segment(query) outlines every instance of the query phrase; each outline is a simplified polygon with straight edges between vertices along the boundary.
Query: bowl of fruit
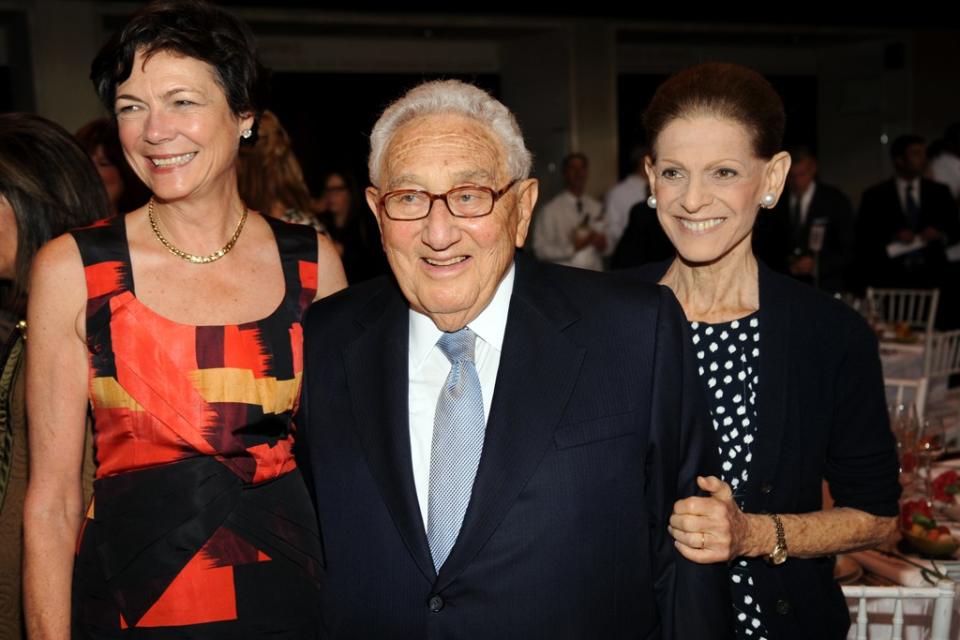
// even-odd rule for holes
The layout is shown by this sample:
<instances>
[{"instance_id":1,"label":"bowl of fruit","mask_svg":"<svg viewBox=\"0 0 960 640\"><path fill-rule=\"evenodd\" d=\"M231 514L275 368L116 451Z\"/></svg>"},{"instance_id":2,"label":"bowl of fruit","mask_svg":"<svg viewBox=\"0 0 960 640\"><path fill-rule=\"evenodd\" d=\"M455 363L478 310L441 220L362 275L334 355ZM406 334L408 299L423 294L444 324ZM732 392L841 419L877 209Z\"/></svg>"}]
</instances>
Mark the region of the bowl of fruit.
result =
<instances>
[{"instance_id":1,"label":"bowl of fruit","mask_svg":"<svg viewBox=\"0 0 960 640\"><path fill-rule=\"evenodd\" d=\"M960 547L960 543L951 533L950 528L938 524L934 516L932 506L925 500L904 501L901 505L900 530L904 541L911 547L925 557L941 559L952 558L954 554Z\"/></svg>"}]
</instances>

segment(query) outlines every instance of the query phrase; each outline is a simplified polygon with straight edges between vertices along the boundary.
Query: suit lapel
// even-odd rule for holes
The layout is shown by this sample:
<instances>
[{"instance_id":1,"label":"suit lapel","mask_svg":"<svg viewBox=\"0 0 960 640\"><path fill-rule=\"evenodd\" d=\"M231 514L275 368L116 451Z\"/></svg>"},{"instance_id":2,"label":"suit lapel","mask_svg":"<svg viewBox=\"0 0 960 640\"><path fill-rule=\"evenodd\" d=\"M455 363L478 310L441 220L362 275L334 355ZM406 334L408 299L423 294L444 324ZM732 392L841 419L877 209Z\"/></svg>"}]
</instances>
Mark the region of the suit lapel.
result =
<instances>
[{"instance_id":1,"label":"suit lapel","mask_svg":"<svg viewBox=\"0 0 960 640\"><path fill-rule=\"evenodd\" d=\"M577 320L578 316L556 290L538 276L537 265L521 257L517 262L516 281L511 301L493 401L487 426L484 446L469 506L457 541L439 575L436 588L441 590L462 572L497 528L536 469L552 441L553 434L577 378L585 351L563 334L563 330Z\"/></svg>"},{"instance_id":2,"label":"suit lapel","mask_svg":"<svg viewBox=\"0 0 960 640\"><path fill-rule=\"evenodd\" d=\"M435 575L414 485L410 447L408 401L408 306L392 281L379 297L371 302L360 315L359 322L365 329L361 337L343 347L348 386L360 440L366 453L369 465L400 534L416 563L428 581L433 582Z\"/></svg>"},{"instance_id":3,"label":"suit lapel","mask_svg":"<svg viewBox=\"0 0 960 640\"><path fill-rule=\"evenodd\" d=\"M751 504L747 505L750 509L761 508L763 485L771 481L776 475L787 418L787 399L790 395L790 366L791 302L771 280L776 277L761 263L759 275L760 299L760 355L759 376L760 380L758 413L759 423L758 452L753 457L754 468L751 472Z\"/></svg>"}]
</instances>

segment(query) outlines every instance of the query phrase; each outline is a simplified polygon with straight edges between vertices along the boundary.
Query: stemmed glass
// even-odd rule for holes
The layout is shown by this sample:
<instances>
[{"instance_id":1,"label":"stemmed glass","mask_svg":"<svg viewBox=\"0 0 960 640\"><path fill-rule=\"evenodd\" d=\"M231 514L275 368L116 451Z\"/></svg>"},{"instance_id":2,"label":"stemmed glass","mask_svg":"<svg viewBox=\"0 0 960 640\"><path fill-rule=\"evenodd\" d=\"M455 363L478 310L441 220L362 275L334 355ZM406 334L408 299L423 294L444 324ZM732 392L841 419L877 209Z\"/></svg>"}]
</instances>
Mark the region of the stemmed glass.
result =
<instances>
[{"instance_id":1,"label":"stemmed glass","mask_svg":"<svg viewBox=\"0 0 960 640\"><path fill-rule=\"evenodd\" d=\"M916 446L917 462L924 480L925 497L932 504L933 498L931 466L932 462L941 456L946 450L946 436L944 424L942 419L926 419L918 435Z\"/></svg>"},{"instance_id":2,"label":"stemmed glass","mask_svg":"<svg viewBox=\"0 0 960 640\"><path fill-rule=\"evenodd\" d=\"M900 480L905 492L912 486L916 479L915 473L917 465L917 447L919 431L919 422L915 406L911 404L899 404L891 408L891 428L896 438L898 455L900 466Z\"/></svg>"}]
</instances>

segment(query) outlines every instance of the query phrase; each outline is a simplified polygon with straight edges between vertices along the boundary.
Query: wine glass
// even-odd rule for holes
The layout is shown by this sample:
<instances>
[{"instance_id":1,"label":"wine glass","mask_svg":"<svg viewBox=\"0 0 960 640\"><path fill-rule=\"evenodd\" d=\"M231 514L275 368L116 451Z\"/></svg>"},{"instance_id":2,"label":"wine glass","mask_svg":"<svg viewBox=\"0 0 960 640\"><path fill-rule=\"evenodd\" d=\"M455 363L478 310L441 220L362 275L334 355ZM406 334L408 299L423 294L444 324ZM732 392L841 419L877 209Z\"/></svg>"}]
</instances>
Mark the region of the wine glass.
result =
<instances>
[{"instance_id":1,"label":"wine glass","mask_svg":"<svg viewBox=\"0 0 960 640\"><path fill-rule=\"evenodd\" d=\"M946 452L946 435L945 428L942 418L925 419L916 441L917 462L924 480L924 487L927 500L932 504L933 499L931 463Z\"/></svg>"},{"instance_id":2,"label":"wine glass","mask_svg":"<svg viewBox=\"0 0 960 640\"><path fill-rule=\"evenodd\" d=\"M895 405L891 410L891 427L896 439L898 456L900 465L900 480L905 492L912 486L916 479L915 473L917 465L917 445L919 430L919 422L915 406L911 403Z\"/></svg>"}]
</instances>

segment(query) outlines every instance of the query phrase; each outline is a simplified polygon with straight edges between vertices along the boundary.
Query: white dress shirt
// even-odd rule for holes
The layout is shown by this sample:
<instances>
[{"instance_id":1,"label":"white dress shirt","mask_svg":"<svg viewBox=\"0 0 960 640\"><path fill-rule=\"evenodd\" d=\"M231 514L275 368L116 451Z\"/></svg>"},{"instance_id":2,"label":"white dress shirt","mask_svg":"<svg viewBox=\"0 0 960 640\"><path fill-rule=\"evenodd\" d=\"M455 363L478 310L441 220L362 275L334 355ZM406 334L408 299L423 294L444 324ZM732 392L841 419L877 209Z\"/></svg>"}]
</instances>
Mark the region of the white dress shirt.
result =
<instances>
[{"instance_id":1,"label":"white dress shirt","mask_svg":"<svg viewBox=\"0 0 960 640\"><path fill-rule=\"evenodd\" d=\"M408 360L408 405L412 468L416 492L425 529L428 521L428 501L431 449L436 408L441 390L451 369L451 364L436 345L442 333L429 317L411 309L409 313ZM481 387L485 420L489 415L496 381L514 281L514 267L512 264L487 307L467 326L476 334L475 363Z\"/></svg>"},{"instance_id":2,"label":"white dress shirt","mask_svg":"<svg viewBox=\"0 0 960 640\"><path fill-rule=\"evenodd\" d=\"M814 181L809 186L805 192L798 198L795 194L791 193L789 198L790 200L789 204L792 212L794 206L799 202L799 225L801 228L805 225L808 216L809 208L816 190L816 182Z\"/></svg>"},{"instance_id":3,"label":"white dress shirt","mask_svg":"<svg viewBox=\"0 0 960 640\"><path fill-rule=\"evenodd\" d=\"M574 230L584 222L595 231L605 234L601 203L587 194L578 197L566 190L556 196L535 214L533 242L533 249L538 259L565 265L595 270L603 270L602 255L591 243L576 251L573 238ZM578 199L580 203L579 211L577 205Z\"/></svg>"},{"instance_id":4,"label":"white dress shirt","mask_svg":"<svg viewBox=\"0 0 960 640\"><path fill-rule=\"evenodd\" d=\"M954 199L960 199L960 157L948 152L943 152L929 162L929 167L933 180L941 183L947 185L950 189Z\"/></svg>"}]
</instances>

